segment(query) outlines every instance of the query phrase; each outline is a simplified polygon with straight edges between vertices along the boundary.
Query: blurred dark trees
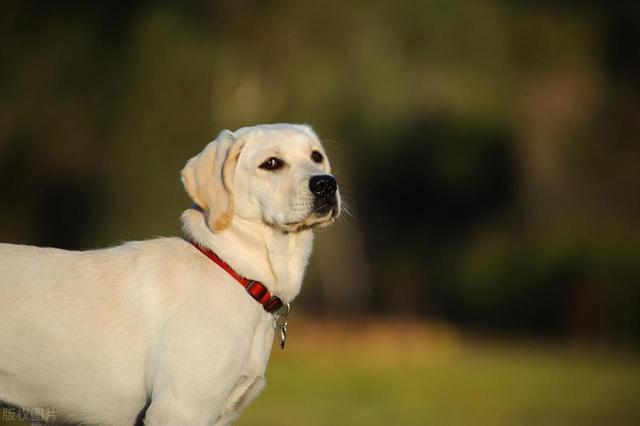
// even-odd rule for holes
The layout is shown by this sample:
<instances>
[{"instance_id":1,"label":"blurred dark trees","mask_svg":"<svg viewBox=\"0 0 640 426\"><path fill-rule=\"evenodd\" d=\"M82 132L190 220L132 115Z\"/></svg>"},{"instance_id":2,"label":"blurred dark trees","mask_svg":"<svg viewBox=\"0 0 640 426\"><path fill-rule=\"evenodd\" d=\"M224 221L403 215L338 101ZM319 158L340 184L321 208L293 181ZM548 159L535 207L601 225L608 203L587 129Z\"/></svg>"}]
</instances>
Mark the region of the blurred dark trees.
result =
<instances>
[{"instance_id":1,"label":"blurred dark trees","mask_svg":"<svg viewBox=\"0 0 640 426\"><path fill-rule=\"evenodd\" d=\"M439 318L474 327L607 338L640 338L640 10L636 2L452 1L332 2L150 2L7 1L1 6L0 75L0 240L80 249L109 245L125 240L179 234L178 213L189 204L177 179L182 165L221 129L277 121L310 122L325 140L345 197L355 215L321 234L300 304L321 312L407 314Z\"/></svg>"}]
</instances>

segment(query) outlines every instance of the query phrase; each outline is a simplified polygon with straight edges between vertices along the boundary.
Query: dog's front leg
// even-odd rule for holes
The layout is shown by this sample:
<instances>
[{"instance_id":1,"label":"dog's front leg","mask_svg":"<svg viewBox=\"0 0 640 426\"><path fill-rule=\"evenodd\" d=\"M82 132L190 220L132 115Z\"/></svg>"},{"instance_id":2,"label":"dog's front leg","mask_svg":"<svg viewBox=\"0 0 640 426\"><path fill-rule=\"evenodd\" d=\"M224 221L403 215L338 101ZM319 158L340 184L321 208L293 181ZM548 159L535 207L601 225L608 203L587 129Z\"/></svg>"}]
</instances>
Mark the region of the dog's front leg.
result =
<instances>
[{"instance_id":1,"label":"dog's front leg","mask_svg":"<svg viewBox=\"0 0 640 426\"><path fill-rule=\"evenodd\" d=\"M180 425L199 426L212 425L219 418L223 408L225 398L221 396L220 398L203 398L202 394L198 397L177 391L179 392L160 392L154 396L153 400L146 413L144 421L144 426L167 426Z\"/></svg>"},{"instance_id":2,"label":"dog's front leg","mask_svg":"<svg viewBox=\"0 0 640 426\"><path fill-rule=\"evenodd\" d=\"M218 420L225 410L225 404L236 385L246 356L242 356L242 351L238 351L239 355L234 358L229 354L219 356L229 362L216 364L212 363L204 363L201 359L197 361L184 356L185 361L179 364L173 363L161 369L161 374L157 377L153 386L151 397L151 403L145 414L144 426L197 426L212 425ZM196 368L205 366L208 368Z\"/></svg>"}]
</instances>

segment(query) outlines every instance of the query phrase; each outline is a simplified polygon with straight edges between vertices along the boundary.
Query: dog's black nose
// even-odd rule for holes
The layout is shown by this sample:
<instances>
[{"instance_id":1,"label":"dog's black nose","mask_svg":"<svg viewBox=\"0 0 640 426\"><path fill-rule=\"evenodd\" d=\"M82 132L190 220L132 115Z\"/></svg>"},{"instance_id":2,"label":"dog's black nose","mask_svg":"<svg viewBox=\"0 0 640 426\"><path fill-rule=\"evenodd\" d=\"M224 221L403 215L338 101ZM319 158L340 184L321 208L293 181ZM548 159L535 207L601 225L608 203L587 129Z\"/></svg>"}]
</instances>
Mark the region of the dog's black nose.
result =
<instances>
[{"instance_id":1,"label":"dog's black nose","mask_svg":"<svg viewBox=\"0 0 640 426\"><path fill-rule=\"evenodd\" d=\"M336 193L337 188L337 184L336 180L333 176L329 175L318 175L310 178L309 183L309 187L311 192L317 196L323 198L328 198L332 196Z\"/></svg>"}]
</instances>

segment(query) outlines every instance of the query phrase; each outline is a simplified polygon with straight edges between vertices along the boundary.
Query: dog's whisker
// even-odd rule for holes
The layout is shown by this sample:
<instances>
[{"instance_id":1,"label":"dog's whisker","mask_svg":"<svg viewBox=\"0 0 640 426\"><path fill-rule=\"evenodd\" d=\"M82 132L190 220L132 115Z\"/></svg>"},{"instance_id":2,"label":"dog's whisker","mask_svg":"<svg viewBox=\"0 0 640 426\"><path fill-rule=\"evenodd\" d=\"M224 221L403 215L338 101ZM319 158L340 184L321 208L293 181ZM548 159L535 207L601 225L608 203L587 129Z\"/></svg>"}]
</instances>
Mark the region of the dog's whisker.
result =
<instances>
[{"instance_id":1,"label":"dog's whisker","mask_svg":"<svg viewBox=\"0 0 640 426\"><path fill-rule=\"evenodd\" d=\"M345 216L349 216L354 218L355 219L356 218L347 201L343 200L341 200L341 209L344 211L345 215Z\"/></svg>"}]
</instances>

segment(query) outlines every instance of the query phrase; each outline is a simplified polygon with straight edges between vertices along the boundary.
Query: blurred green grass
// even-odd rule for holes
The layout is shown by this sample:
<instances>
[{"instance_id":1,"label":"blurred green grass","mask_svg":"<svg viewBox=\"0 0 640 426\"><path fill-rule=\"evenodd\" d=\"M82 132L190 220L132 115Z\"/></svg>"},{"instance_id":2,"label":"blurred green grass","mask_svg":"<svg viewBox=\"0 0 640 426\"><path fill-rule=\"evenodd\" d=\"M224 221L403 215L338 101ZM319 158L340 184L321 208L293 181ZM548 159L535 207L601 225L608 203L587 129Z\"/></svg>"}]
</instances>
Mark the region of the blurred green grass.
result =
<instances>
[{"instance_id":1,"label":"blurred green grass","mask_svg":"<svg viewBox=\"0 0 640 426\"><path fill-rule=\"evenodd\" d=\"M283 353L275 348L267 372L267 388L246 411L237 424L241 426L280 425L530 425L637 425L640 396L640 358L635 350L626 351L583 344L517 338L465 337L445 328L434 328L418 324L348 325L313 326L292 321L289 346Z\"/></svg>"}]
</instances>

